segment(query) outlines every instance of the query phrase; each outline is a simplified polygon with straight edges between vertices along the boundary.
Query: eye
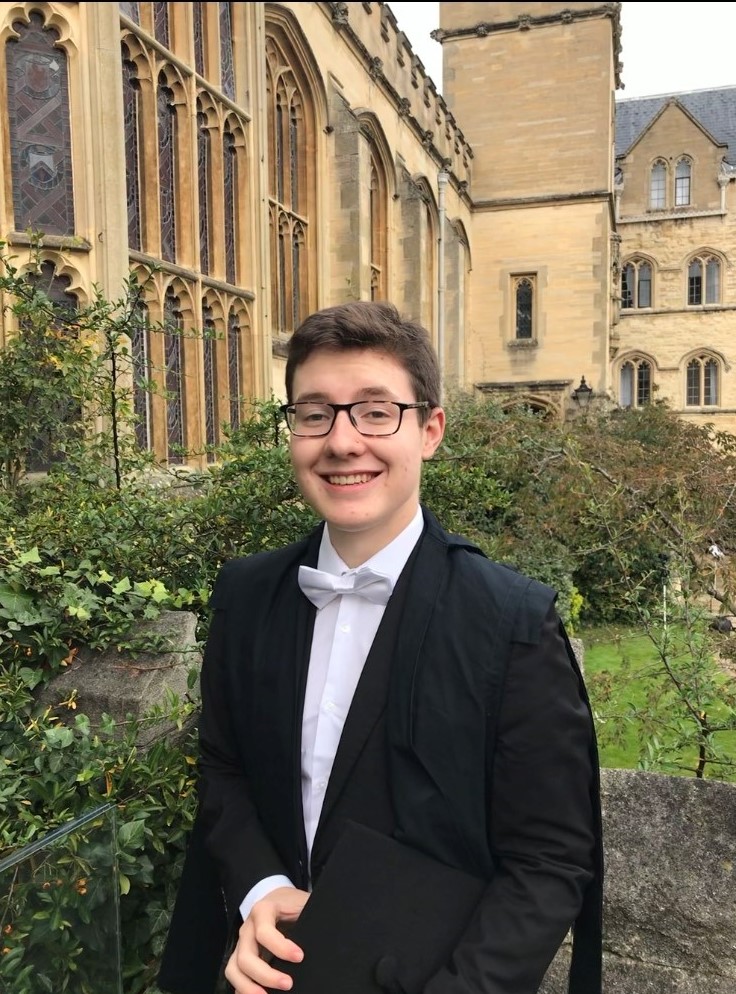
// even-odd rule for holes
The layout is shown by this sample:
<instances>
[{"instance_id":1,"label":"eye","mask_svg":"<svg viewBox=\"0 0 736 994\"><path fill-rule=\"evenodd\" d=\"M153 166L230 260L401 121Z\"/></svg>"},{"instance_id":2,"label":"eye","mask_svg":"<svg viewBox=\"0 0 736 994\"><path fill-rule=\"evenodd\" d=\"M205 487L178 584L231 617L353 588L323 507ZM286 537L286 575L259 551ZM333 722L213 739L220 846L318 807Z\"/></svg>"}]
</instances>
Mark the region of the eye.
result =
<instances>
[{"instance_id":1,"label":"eye","mask_svg":"<svg viewBox=\"0 0 736 994\"><path fill-rule=\"evenodd\" d=\"M360 409L359 417L363 420L378 422L390 420L395 416L391 408L385 405L377 404L372 404Z\"/></svg>"}]
</instances>

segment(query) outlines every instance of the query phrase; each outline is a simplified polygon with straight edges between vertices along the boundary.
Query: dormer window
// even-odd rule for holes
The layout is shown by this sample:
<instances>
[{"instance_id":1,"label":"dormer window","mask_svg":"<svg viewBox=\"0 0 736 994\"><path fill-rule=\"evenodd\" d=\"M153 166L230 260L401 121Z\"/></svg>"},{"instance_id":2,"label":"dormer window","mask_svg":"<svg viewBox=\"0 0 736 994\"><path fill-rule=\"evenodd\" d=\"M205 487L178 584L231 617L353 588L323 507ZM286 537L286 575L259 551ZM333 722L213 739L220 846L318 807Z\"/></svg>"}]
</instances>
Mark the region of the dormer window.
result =
<instances>
[{"instance_id":1,"label":"dormer window","mask_svg":"<svg viewBox=\"0 0 736 994\"><path fill-rule=\"evenodd\" d=\"M660 210L666 208L667 164L662 160L657 160L652 167L650 177L650 195L649 199L650 209L655 210Z\"/></svg>"},{"instance_id":2,"label":"dormer window","mask_svg":"<svg viewBox=\"0 0 736 994\"><path fill-rule=\"evenodd\" d=\"M675 175L675 206L678 207L691 205L691 177L692 167L689 160L683 158L677 163Z\"/></svg>"}]
</instances>

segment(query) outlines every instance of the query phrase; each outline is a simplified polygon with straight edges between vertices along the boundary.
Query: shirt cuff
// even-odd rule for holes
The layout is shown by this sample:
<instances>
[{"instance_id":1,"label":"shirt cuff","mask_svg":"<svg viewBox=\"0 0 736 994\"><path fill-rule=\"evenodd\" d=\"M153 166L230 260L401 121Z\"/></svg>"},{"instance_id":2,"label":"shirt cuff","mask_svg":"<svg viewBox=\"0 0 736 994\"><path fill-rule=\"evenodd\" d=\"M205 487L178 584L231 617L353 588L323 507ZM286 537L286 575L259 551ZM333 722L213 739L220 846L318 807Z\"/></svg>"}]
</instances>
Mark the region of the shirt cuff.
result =
<instances>
[{"instance_id":1,"label":"shirt cuff","mask_svg":"<svg viewBox=\"0 0 736 994\"><path fill-rule=\"evenodd\" d=\"M273 875L259 881L247 894L240 905L240 911L243 922L247 919L254 904L273 890L283 886L290 887L295 887L290 879L283 875Z\"/></svg>"}]
</instances>

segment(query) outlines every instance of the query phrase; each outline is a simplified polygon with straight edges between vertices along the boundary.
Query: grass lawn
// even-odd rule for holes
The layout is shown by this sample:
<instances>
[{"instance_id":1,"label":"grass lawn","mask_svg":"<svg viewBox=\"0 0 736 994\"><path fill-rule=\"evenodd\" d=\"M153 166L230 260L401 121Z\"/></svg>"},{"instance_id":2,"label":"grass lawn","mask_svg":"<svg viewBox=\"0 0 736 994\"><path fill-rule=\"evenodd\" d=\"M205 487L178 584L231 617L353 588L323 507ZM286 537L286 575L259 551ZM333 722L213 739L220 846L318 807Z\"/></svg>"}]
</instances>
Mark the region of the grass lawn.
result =
<instances>
[{"instance_id":1,"label":"grass lawn","mask_svg":"<svg viewBox=\"0 0 736 994\"><path fill-rule=\"evenodd\" d=\"M673 686L664 676L664 671L655 646L647 636L635 630L616 627L587 628L577 633L585 647L585 676L597 722L601 766L609 768L638 768L646 754L646 740L655 734L664 742L674 742L671 718L676 715L673 699L661 696L662 688ZM715 677L720 702L708 706L709 720L730 718L734 728L735 680L719 673ZM684 749L667 749L667 756L692 768L697 758L697 750L693 744ZM721 750L736 760L736 730L717 733L716 740ZM736 779L736 772L711 764L706 769L706 775L723 779ZM641 715L659 711L659 721L646 728ZM664 772L694 775L686 770L679 771L673 766L665 769L655 764L650 767ZM698 673L701 688L707 686L707 678ZM684 654L675 660L682 663L689 654ZM732 702L730 708L727 699L730 693Z\"/></svg>"}]
</instances>

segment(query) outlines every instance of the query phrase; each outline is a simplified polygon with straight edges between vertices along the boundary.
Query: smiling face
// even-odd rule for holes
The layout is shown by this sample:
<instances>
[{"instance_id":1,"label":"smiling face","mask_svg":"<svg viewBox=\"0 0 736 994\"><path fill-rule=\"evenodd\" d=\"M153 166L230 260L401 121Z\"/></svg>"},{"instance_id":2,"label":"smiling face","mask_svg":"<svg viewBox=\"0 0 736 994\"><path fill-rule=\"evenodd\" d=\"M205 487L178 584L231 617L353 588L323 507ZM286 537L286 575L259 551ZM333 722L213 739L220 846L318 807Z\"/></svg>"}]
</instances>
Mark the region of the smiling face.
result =
<instances>
[{"instance_id":1,"label":"smiling face","mask_svg":"<svg viewBox=\"0 0 736 994\"><path fill-rule=\"evenodd\" d=\"M352 568L361 564L394 539L411 521L418 507L422 462L432 456L443 437L445 420L442 408L433 408L425 423L421 423L422 410L405 410L398 433L383 437L361 436L344 411L339 412L329 435L315 438L291 436L291 458L297 482L305 499L327 523L331 540L341 558ZM369 399L409 403L419 400L412 389L410 377L402 365L388 353L372 350L335 351L322 349L312 353L295 371L292 394L293 403L308 400L342 404Z\"/></svg>"}]
</instances>

